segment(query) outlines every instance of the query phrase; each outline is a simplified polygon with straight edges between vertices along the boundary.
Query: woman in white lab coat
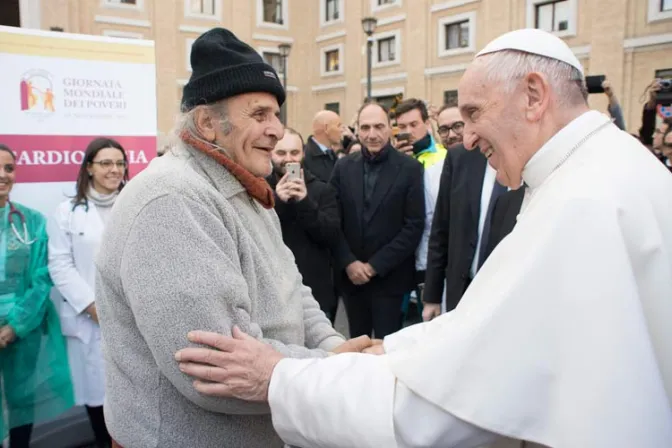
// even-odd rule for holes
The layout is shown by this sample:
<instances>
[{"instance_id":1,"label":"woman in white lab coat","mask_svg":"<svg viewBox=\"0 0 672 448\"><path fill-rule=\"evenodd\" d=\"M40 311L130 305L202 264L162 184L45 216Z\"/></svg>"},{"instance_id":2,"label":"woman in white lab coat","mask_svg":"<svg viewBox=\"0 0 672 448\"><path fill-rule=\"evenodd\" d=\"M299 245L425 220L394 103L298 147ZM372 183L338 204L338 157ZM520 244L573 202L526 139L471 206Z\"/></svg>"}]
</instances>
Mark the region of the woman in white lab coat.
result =
<instances>
[{"instance_id":1,"label":"woman in white lab coat","mask_svg":"<svg viewBox=\"0 0 672 448\"><path fill-rule=\"evenodd\" d=\"M104 421L103 407L104 397L104 361L101 353L100 332L95 302L95 266L94 259L99 247L108 216L119 192L128 180L128 165L126 153L121 145L113 139L97 138L88 144L77 180L75 197L60 204L48 227L49 243L49 271L55 286L55 295L63 333L67 340L68 354L77 405L85 405L99 448L111 445L111 440Z\"/></svg>"}]
</instances>

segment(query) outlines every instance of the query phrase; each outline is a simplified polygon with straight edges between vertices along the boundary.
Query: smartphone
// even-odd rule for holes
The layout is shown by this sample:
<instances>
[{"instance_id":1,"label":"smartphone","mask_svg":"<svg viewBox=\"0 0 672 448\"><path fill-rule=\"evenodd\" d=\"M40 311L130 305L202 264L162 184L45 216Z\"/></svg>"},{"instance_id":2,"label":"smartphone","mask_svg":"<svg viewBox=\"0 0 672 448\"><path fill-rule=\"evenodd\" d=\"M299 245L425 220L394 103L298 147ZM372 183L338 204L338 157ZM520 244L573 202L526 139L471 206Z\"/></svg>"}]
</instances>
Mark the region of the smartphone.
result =
<instances>
[{"instance_id":1,"label":"smartphone","mask_svg":"<svg viewBox=\"0 0 672 448\"><path fill-rule=\"evenodd\" d=\"M404 141L408 142L410 140L411 134L406 132L402 133L400 133L396 135L396 140L399 141Z\"/></svg>"},{"instance_id":2,"label":"smartphone","mask_svg":"<svg viewBox=\"0 0 672 448\"><path fill-rule=\"evenodd\" d=\"M300 163L292 162L293 163L288 163L285 165L286 169L286 171L288 174L288 179L300 179L301 177L301 167Z\"/></svg>"}]
</instances>

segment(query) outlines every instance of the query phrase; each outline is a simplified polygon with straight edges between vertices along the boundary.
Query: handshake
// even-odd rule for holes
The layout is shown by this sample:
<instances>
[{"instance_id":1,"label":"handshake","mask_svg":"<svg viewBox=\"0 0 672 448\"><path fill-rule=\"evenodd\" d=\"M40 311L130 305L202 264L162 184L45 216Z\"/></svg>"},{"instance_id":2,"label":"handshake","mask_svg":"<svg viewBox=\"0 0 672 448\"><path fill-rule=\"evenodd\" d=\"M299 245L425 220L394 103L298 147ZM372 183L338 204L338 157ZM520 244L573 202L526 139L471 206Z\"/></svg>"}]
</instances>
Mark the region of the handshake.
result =
<instances>
[{"instance_id":1,"label":"handshake","mask_svg":"<svg viewBox=\"0 0 672 448\"><path fill-rule=\"evenodd\" d=\"M353 353L363 353L377 355L381 355L385 353L383 345L383 340L379 339L372 339L368 336L359 336L359 337L348 340L339 346L331 352L332 354Z\"/></svg>"}]
</instances>

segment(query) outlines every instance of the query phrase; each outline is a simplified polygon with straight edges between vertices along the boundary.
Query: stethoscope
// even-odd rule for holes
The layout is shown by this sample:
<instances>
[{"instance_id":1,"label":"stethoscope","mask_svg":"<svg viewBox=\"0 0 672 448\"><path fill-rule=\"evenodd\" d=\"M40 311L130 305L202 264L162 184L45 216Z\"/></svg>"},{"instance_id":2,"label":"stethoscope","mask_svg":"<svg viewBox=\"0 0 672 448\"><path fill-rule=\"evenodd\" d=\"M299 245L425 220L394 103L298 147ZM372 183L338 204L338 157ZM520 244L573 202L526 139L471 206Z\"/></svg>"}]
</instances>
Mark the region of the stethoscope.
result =
<instances>
[{"instance_id":1,"label":"stethoscope","mask_svg":"<svg viewBox=\"0 0 672 448\"><path fill-rule=\"evenodd\" d=\"M14 206L12 202L8 200L9 210L8 217L8 221L11 227L14 234L19 241L25 245L31 245L36 242L37 238L31 240L28 234L28 230L26 220L24 214ZM17 215L19 218L23 228L23 236L21 236L12 219L13 215Z\"/></svg>"}]
</instances>

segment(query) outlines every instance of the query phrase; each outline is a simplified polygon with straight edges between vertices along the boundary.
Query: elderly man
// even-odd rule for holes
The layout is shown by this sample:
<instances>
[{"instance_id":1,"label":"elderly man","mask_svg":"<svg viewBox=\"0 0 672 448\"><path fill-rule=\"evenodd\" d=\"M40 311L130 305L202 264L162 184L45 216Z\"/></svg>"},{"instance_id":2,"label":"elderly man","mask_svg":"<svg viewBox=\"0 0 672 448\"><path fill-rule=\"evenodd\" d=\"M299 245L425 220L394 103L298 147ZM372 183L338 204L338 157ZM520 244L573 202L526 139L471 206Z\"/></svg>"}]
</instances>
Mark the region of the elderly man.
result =
<instances>
[{"instance_id":1,"label":"elderly man","mask_svg":"<svg viewBox=\"0 0 672 448\"><path fill-rule=\"evenodd\" d=\"M672 300L672 202L661 192L672 191L672 175L636 140L618 129L605 114L588 110L583 69L566 43L541 29L509 32L485 46L465 73L459 85L459 105L465 123L464 140L466 148L479 147L496 170L499 181L513 188L527 184L524 208L514 229L494 250L454 311L390 336L375 351L386 355L347 354L320 360L292 360L235 329L234 338L198 332L191 339L217 346L222 352L208 352L206 356L191 348L176 354L189 374L218 382L197 387L212 394L270 403L275 427L285 442L304 447L475 447L507 436L557 448L672 447ZM207 360L218 367L209 368L190 364Z\"/></svg>"},{"instance_id":2,"label":"elderly man","mask_svg":"<svg viewBox=\"0 0 672 448\"><path fill-rule=\"evenodd\" d=\"M105 416L112 437L124 448L170 447L282 447L282 442L273 428L268 405L206 396L193 389L192 380L180 370L172 357L183 346L188 331L197 328L229 334L234 324L290 358L326 357L330 352L352 349L332 327L307 287L303 286L291 251L285 246L274 206L273 192L263 178L271 173L271 152L284 132L277 115L286 95L272 67L263 62L259 54L228 31L217 27L200 36L193 44L191 56L193 75L184 90L182 105L183 114L174 145L124 188L116 202L98 260L97 293L107 366Z\"/></svg>"}]
</instances>

